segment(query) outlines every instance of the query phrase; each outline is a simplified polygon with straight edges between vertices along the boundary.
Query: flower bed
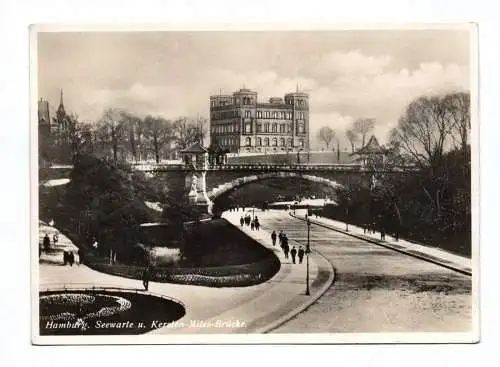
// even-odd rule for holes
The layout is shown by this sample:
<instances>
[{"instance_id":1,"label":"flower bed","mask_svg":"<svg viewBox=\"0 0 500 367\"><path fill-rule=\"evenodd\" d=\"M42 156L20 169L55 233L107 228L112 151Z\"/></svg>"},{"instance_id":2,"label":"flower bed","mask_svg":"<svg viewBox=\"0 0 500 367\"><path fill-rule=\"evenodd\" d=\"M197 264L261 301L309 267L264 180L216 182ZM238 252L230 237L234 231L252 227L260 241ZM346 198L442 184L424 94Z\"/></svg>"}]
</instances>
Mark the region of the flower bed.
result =
<instances>
[{"instance_id":1,"label":"flower bed","mask_svg":"<svg viewBox=\"0 0 500 367\"><path fill-rule=\"evenodd\" d=\"M118 291L90 290L73 291L54 291L40 292L39 296L40 302L39 312L40 328L40 335L114 335L141 334L156 328L159 323L166 325L181 318L186 313L183 305L172 300L146 294Z\"/></svg>"},{"instance_id":2,"label":"flower bed","mask_svg":"<svg viewBox=\"0 0 500 367\"><path fill-rule=\"evenodd\" d=\"M277 273L280 268L280 262L273 253L269 252L269 254L264 260L249 264L218 267L178 268L174 267L156 268L152 276L152 281L197 285L216 287L235 287L255 285L265 281L269 279ZM113 265L89 262L87 265L99 271L128 278L141 279L142 277L143 268L137 266L117 264Z\"/></svg>"}]
</instances>

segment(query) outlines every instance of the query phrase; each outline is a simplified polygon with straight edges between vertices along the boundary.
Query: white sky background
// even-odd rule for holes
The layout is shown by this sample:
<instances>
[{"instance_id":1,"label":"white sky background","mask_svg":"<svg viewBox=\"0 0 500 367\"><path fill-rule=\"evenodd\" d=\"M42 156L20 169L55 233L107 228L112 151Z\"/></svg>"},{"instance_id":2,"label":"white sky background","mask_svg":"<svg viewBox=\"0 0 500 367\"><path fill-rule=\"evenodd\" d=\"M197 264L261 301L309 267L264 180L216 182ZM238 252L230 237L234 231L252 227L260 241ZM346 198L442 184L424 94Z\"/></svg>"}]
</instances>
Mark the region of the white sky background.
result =
<instances>
[{"instance_id":1,"label":"white sky background","mask_svg":"<svg viewBox=\"0 0 500 367\"><path fill-rule=\"evenodd\" d=\"M209 96L219 91L230 94L244 85L258 92L260 101L294 91L297 86L310 94L310 114L311 136L315 137L318 129L327 124L344 137L344 132L357 117L371 117L377 120L375 133L381 142L386 141L387 135L409 102L420 95L470 89L469 33L465 30L412 30L402 31L380 31L219 32L51 33L40 33L38 39L39 97L48 99L54 110L59 102L59 88L63 89L66 109L86 121L96 121L107 107L123 108L140 115L151 114L173 119L179 116L208 116Z\"/></svg>"}]
</instances>

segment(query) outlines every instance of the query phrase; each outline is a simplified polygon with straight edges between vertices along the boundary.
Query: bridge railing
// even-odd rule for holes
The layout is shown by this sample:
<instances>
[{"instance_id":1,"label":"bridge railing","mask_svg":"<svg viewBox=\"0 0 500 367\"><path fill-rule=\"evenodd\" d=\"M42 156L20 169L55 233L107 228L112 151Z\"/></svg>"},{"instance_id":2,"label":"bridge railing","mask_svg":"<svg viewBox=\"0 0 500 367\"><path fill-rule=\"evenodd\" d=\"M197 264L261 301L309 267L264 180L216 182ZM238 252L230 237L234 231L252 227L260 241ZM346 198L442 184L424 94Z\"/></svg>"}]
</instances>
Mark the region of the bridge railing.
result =
<instances>
[{"instance_id":1,"label":"bridge railing","mask_svg":"<svg viewBox=\"0 0 500 367\"><path fill-rule=\"evenodd\" d=\"M246 163L244 164L232 164L210 165L206 168L210 171L299 171L303 172L312 171L340 171L344 172L348 171L357 172L372 172L373 168L365 167L360 164L277 164L255 163ZM140 171L152 172L171 171L188 171L192 169L180 164L134 164L133 168ZM404 166L388 165L375 172L415 172L419 170L416 166Z\"/></svg>"}]
</instances>

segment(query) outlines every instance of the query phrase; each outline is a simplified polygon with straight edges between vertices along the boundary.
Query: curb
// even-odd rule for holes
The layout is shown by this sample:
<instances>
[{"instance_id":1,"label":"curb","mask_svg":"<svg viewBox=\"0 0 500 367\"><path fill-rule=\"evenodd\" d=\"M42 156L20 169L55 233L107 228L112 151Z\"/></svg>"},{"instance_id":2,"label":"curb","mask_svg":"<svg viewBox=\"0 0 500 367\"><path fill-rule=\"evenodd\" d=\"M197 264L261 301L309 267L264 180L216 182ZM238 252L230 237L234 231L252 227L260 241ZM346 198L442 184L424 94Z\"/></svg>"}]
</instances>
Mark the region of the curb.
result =
<instances>
[{"instance_id":1,"label":"curb","mask_svg":"<svg viewBox=\"0 0 500 367\"><path fill-rule=\"evenodd\" d=\"M332 263L324 256L320 253L316 251L312 250L312 252L321 257L330 265L330 274L328 279L326 283L312 296L310 296L309 300L303 304L286 314L274 322L266 326L256 330L254 333L268 333L276 329L292 319L304 311L317 301L332 285L336 279L336 271Z\"/></svg>"},{"instance_id":2,"label":"curb","mask_svg":"<svg viewBox=\"0 0 500 367\"><path fill-rule=\"evenodd\" d=\"M382 243L374 239L369 238L342 230L319 222L312 219L309 219L312 224L338 232L361 240L384 247L386 248L403 254L409 256L440 266L459 273L463 275L472 276L472 271L462 268L451 265L446 264L437 260L435 260L427 256L414 253L400 249L394 247L389 244ZM291 213L289 213L290 216L297 219L302 221L306 221L306 220Z\"/></svg>"},{"instance_id":3,"label":"curb","mask_svg":"<svg viewBox=\"0 0 500 367\"><path fill-rule=\"evenodd\" d=\"M336 271L332 263L324 256L320 253L314 250L310 251L315 254L324 259L326 263L330 266L329 278L321 288L304 303L299 306L265 327L261 327L253 332L259 334L259 333L264 334L276 329L308 308L320 298L332 285L336 279ZM240 228L229 221L227 221L237 228ZM260 242L259 240L255 239L253 240Z\"/></svg>"}]
</instances>

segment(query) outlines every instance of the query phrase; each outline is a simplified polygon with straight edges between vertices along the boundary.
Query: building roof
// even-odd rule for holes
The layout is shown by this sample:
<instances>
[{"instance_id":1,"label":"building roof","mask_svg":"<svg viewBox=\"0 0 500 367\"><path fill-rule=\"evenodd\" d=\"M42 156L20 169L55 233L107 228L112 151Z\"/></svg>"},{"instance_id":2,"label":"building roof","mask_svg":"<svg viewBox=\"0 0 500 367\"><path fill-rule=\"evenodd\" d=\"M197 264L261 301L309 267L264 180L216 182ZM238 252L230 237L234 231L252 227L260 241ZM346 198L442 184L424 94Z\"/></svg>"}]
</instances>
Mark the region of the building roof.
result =
<instances>
[{"instance_id":1,"label":"building roof","mask_svg":"<svg viewBox=\"0 0 500 367\"><path fill-rule=\"evenodd\" d=\"M367 144L355 152L354 155L361 155L366 154L364 155L373 154L383 154L385 153L385 149L380 145L378 141L374 135L372 135L369 140Z\"/></svg>"},{"instance_id":2,"label":"building roof","mask_svg":"<svg viewBox=\"0 0 500 367\"><path fill-rule=\"evenodd\" d=\"M181 153L207 153L208 151L207 149L202 146L199 142L192 144L191 146L181 151Z\"/></svg>"}]
</instances>

